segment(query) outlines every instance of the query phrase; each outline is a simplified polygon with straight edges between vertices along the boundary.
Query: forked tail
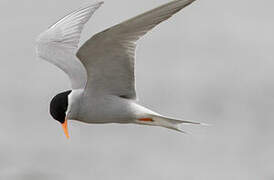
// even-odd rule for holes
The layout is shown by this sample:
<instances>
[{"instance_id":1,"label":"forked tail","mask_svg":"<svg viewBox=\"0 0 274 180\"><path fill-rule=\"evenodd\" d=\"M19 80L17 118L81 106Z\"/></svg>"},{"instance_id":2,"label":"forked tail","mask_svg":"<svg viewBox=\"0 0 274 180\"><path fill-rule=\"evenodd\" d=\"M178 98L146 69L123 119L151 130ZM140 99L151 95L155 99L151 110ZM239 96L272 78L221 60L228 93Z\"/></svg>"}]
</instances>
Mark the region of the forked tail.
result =
<instances>
[{"instance_id":1,"label":"forked tail","mask_svg":"<svg viewBox=\"0 0 274 180\"><path fill-rule=\"evenodd\" d=\"M207 125L207 124L196 122L184 120L179 120L167 117L166 117L159 115L151 115L150 118L139 119L139 123L153 126L159 126L174 130L184 133L187 133L179 128L181 124L186 124L203 125Z\"/></svg>"}]
</instances>

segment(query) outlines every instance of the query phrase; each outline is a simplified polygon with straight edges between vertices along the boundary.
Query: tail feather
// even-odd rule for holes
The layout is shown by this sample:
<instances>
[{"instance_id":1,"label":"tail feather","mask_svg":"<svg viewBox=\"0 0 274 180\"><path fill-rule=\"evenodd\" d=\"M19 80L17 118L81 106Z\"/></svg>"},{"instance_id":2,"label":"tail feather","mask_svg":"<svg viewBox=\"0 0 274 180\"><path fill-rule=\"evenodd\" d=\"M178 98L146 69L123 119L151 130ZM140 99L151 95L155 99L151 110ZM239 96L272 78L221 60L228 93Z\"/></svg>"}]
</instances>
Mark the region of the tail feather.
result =
<instances>
[{"instance_id":1,"label":"tail feather","mask_svg":"<svg viewBox=\"0 0 274 180\"><path fill-rule=\"evenodd\" d=\"M152 118L154 122L152 123L157 126L161 126L166 128L178 131L182 133L186 133L186 132L180 129L180 125L182 124L186 124L203 125L208 125L206 124L192 121L184 120L180 120L171 118L158 115L153 115Z\"/></svg>"}]
</instances>

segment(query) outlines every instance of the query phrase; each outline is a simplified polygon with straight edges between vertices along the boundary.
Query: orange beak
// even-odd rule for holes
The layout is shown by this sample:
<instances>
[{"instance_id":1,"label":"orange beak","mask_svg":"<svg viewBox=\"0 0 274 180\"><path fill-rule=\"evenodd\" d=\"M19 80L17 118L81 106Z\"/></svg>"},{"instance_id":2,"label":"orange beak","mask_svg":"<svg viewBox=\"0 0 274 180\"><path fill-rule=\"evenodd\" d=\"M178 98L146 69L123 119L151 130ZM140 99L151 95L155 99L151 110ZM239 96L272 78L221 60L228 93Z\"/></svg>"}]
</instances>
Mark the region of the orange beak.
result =
<instances>
[{"instance_id":1,"label":"orange beak","mask_svg":"<svg viewBox=\"0 0 274 180\"><path fill-rule=\"evenodd\" d=\"M65 134L67 138L68 139L69 139L69 135L67 125L67 119L66 117L64 123L62 123L62 126Z\"/></svg>"}]
</instances>

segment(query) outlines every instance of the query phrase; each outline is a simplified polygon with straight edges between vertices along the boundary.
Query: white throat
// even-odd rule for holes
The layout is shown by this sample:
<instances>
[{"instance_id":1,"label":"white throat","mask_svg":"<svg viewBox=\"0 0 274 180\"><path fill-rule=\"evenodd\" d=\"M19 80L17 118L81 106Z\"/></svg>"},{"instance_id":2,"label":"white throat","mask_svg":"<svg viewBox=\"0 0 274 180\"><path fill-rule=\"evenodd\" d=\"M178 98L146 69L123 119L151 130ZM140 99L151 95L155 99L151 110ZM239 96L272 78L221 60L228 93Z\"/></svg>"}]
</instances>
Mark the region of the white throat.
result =
<instances>
[{"instance_id":1,"label":"white throat","mask_svg":"<svg viewBox=\"0 0 274 180\"><path fill-rule=\"evenodd\" d=\"M84 91L84 89L76 89L72 90L70 94L68 96L68 107L66 113L66 117L69 119L76 119L78 115L79 112L81 99Z\"/></svg>"}]
</instances>

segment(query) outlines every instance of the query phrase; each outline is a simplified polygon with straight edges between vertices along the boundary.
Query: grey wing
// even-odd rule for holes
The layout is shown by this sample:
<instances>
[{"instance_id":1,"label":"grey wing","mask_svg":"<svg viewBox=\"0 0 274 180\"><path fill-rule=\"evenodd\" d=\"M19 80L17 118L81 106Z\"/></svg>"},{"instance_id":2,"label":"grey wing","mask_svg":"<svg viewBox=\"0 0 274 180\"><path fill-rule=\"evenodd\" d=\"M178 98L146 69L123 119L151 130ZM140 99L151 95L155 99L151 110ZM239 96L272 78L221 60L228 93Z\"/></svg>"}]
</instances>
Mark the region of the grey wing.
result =
<instances>
[{"instance_id":1,"label":"grey wing","mask_svg":"<svg viewBox=\"0 0 274 180\"><path fill-rule=\"evenodd\" d=\"M87 81L87 77L86 70L82 63L77 59L76 54L81 33L85 24L90 18L95 11L99 8L102 2L98 3L92 4L84 8L79 9L69 14L57 22L48 29L39 35L37 39L36 50L38 56L47 61L55 65L64 71L69 77L71 83L72 89L84 89Z\"/></svg>"},{"instance_id":2,"label":"grey wing","mask_svg":"<svg viewBox=\"0 0 274 180\"><path fill-rule=\"evenodd\" d=\"M97 92L109 94L135 99L136 98L135 85L134 68L136 41L144 35L158 24L167 19L180 10L196 0L175 0L171 2L140 15L114 26L104 31L97 34L88 40L78 51L77 55L87 69L88 79L86 90L87 91Z\"/></svg>"}]
</instances>

